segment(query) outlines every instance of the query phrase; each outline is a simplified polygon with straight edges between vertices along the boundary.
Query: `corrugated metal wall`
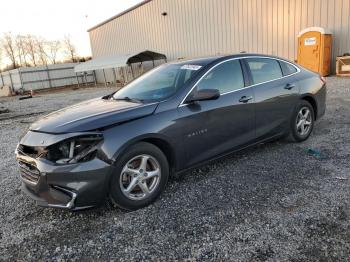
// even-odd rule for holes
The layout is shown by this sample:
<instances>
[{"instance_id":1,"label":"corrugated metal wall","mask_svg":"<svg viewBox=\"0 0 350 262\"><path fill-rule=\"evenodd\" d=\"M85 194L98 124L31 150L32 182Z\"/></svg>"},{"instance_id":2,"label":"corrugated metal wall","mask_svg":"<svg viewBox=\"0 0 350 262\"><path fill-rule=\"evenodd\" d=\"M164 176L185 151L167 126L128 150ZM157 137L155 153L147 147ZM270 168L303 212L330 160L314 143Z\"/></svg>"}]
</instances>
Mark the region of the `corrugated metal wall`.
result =
<instances>
[{"instance_id":1,"label":"corrugated metal wall","mask_svg":"<svg viewBox=\"0 0 350 262\"><path fill-rule=\"evenodd\" d=\"M154 0L126 14L90 31L90 35L93 57L105 56L110 54L127 53L144 49L154 50L166 54L170 60L184 57L188 58L206 55L233 53L243 51L277 55L292 60L296 60L297 42L297 33L306 27L317 26L325 27L334 33L333 63L336 56L350 51L350 0L197 0ZM168 16L161 16L162 12L167 12Z\"/></svg>"},{"instance_id":2,"label":"corrugated metal wall","mask_svg":"<svg viewBox=\"0 0 350 262\"><path fill-rule=\"evenodd\" d=\"M14 91L25 90L33 90L49 88L54 87L60 87L81 84L94 83L94 76L91 71L85 75L80 74L76 75L74 71L74 67L78 63L68 63L64 64L57 64L45 66L31 67L23 67L16 69L0 73L0 87L5 86L10 86Z\"/></svg>"}]
</instances>

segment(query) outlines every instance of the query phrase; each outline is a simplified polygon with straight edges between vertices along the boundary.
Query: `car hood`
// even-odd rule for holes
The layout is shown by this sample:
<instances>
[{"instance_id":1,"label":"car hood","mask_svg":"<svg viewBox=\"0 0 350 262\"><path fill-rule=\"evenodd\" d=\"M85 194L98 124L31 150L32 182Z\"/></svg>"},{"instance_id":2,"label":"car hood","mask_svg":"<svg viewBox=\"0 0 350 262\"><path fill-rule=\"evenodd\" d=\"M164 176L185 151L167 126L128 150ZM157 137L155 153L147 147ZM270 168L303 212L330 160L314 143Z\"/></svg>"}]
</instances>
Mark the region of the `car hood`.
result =
<instances>
[{"instance_id":1,"label":"car hood","mask_svg":"<svg viewBox=\"0 0 350 262\"><path fill-rule=\"evenodd\" d=\"M153 113L157 107L157 103L149 104L141 104L132 102L109 99L97 98L80 103L57 111L43 117L33 124L30 128L31 131L34 131L50 133L60 133L81 132L94 130L132 120L138 118L144 117Z\"/></svg>"}]
</instances>

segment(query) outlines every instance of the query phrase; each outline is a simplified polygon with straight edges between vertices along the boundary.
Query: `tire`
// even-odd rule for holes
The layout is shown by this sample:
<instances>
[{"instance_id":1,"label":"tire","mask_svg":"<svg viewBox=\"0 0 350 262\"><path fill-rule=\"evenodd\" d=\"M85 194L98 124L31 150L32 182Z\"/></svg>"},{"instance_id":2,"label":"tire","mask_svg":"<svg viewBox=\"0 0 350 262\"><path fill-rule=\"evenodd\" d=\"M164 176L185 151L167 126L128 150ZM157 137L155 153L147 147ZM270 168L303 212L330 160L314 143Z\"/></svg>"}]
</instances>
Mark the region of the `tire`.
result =
<instances>
[{"instance_id":1,"label":"tire","mask_svg":"<svg viewBox=\"0 0 350 262\"><path fill-rule=\"evenodd\" d=\"M290 133L288 139L289 141L296 142L302 142L308 139L314 127L315 118L313 106L308 101L302 100L301 100L296 108L296 109L292 117L290 125ZM301 123L304 118L304 124L301 124ZM309 112L308 116L307 112Z\"/></svg>"},{"instance_id":2,"label":"tire","mask_svg":"<svg viewBox=\"0 0 350 262\"><path fill-rule=\"evenodd\" d=\"M147 206L152 203L158 198L165 188L169 177L169 165L166 157L160 149L152 144L144 142L141 142L129 147L116 162L115 167L115 171L112 175L110 187L109 197L113 205L126 210L136 210Z\"/></svg>"}]
</instances>

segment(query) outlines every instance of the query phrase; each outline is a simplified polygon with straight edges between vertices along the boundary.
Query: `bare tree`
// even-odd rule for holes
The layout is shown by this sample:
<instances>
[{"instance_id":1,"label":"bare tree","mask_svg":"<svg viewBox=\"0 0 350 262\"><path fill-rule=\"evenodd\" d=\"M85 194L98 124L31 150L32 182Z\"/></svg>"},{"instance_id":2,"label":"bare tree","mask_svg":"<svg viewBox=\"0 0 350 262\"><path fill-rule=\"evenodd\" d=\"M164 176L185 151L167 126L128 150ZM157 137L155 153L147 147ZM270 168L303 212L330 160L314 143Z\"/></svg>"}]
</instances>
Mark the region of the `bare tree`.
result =
<instances>
[{"instance_id":1,"label":"bare tree","mask_svg":"<svg viewBox=\"0 0 350 262\"><path fill-rule=\"evenodd\" d=\"M32 35L27 35L25 38L25 46L26 52L29 57L31 61L32 65L37 66L37 56L36 49L37 51L36 44L36 37Z\"/></svg>"},{"instance_id":2,"label":"bare tree","mask_svg":"<svg viewBox=\"0 0 350 262\"><path fill-rule=\"evenodd\" d=\"M3 59L0 58L0 69L1 67L8 69L16 68L19 66L29 66L46 65L49 63L56 64L59 57L64 54L68 57L67 62L76 62L80 59L85 62L85 58L80 58L77 56L76 49L69 35L65 36L63 41L58 40L48 41L44 38L33 35L18 35L14 36L9 32L0 37L0 55ZM4 59L11 62L11 64L1 64L1 62L5 63Z\"/></svg>"},{"instance_id":3,"label":"bare tree","mask_svg":"<svg viewBox=\"0 0 350 262\"><path fill-rule=\"evenodd\" d=\"M76 49L71 40L70 36L68 35L66 35L63 42L65 50L72 62L75 62L76 60L77 55L76 54Z\"/></svg>"},{"instance_id":4,"label":"bare tree","mask_svg":"<svg viewBox=\"0 0 350 262\"><path fill-rule=\"evenodd\" d=\"M16 51L16 47L15 43L14 38L11 32L4 34L2 40L2 45L4 52L7 57L11 62L13 68L17 68L17 62L16 58L17 56Z\"/></svg>"},{"instance_id":5,"label":"bare tree","mask_svg":"<svg viewBox=\"0 0 350 262\"><path fill-rule=\"evenodd\" d=\"M36 51L38 55L40 62L43 65L47 65L47 58L48 58L46 49L46 42L45 40L41 38L37 38L36 41Z\"/></svg>"},{"instance_id":6,"label":"bare tree","mask_svg":"<svg viewBox=\"0 0 350 262\"><path fill-rule=\"evenodd\" d=\"M25 43L25 36L21 35L17 35L15 39L16 47L17 48L18 58L20 66L28 66L27 57L27 51Z\"/></svg>"},{"instance_id":7,"label":"bare tree","mask_svg":"<svg viewBox=\"0 0 350 262\"><path fill-rule=\"evenodd\" d=\"M47 55L50 60L52 64L56 64L57 62L57 57L62 45L62 44L59 40L55 40L53 41L49 41L47 42L47 46L48 52L47 50Z\"/></svg>"}]
</instances>

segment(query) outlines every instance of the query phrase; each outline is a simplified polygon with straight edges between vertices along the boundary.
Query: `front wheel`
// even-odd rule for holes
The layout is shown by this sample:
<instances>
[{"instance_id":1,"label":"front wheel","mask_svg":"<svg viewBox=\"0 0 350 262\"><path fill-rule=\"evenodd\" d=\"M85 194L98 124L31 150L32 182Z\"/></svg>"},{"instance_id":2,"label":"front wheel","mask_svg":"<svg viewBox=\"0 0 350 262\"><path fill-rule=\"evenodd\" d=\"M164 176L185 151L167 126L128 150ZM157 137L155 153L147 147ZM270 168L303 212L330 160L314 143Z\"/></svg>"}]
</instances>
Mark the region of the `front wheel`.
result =
<instances>
[{"instance_id":1,"label":"front wheel","mask_svg":"<svg viewBox=\"0 0 350 262\"><path fill-rule=\"evenodd\" d=\"M307 140L313 130L314 124L315 119L314 110L312 106L308 101L302 100L297 107L291 121L291 126L290 139L294 141L301 142Z\"/></svg>"},{"instance_id":2,"label":"front wheel","mask_svg":"<svg viewBox=\"0 0 350 262\"><path fill-rule=\"evenodd\" d=\"M159 148L149 143L142 142L134 145L127 149L122 156L117 162L115 172L112 176L110 188L110 198L113 204L125 210L135 210L146 206L154 202L164 189L166 185L169 175L169 165L166 157Z\"/></svg>"}]
</instances>

